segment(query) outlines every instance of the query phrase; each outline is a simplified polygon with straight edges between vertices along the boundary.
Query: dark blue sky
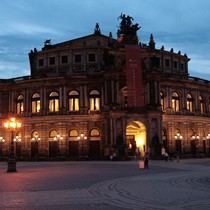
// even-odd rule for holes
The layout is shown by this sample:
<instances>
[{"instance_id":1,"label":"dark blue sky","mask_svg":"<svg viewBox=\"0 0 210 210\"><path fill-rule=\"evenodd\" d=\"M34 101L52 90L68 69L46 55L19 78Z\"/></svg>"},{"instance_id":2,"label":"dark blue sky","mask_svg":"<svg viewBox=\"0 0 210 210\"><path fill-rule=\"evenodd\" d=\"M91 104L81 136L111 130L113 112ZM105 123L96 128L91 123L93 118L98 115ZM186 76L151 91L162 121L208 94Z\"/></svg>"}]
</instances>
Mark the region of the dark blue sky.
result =
<instances>
[{"instance_id":1,"label":"dark blue sky","mask_svg":"<svg viewBox=\"0 0 210 210\"><path fill-rule=\"evenodd\" d=\"M171 47L176 52L181 51L181 54L187 54L191 60L189 63L189 71L190 75L210 80L210 28L209 24L210 18L210 0L112 0L31 0L17 0L13 1L7 0L1 0L0 15L0 78L9 78L30 75L30 69L28 55L31 49L37 48L39 51L43 46L45 39L51 39L53 44L92 34L96 23L99 23L102 34L107 35L111 32L116 39L116 34L120 20L117 19L121 13L134 17L134 23L138 23L141 27L138 33L141 43L148 43L150 34L153 34L156 44L156 48L160 48L163 44L166 50L170 51Z\"/></svg>"}]
</instances>

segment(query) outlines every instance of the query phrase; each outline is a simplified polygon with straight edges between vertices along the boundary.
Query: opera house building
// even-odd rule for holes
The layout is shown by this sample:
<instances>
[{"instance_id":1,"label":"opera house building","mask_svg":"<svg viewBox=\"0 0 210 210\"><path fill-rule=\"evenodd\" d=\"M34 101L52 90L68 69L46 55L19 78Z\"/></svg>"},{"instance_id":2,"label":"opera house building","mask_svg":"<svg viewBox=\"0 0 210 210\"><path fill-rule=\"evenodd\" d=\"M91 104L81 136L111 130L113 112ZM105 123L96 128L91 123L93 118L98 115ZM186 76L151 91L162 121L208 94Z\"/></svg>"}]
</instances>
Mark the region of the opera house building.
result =
<instances>
[{"instance_id":1,"label":"opera house building","mask_svg":"<svg viewBox=\"0 0 210 210\"><path fill-rule=\"evenodd\" d=\"M11 140L14 144L14 152L17 159L22 160L74 160L81 159L93 160L108 159L113 154L120 159L133 158L137 147L142 157L147 151L151 157L160 157L164 149L171 155L178 152L183 157L201 157L210 155L210 85L209 81L189 75L188 66L189 59L187 55L180 52L174 52L173 48L168 51L163 48L156 49L154 37L151 33L147 44L141 43L135 33L129 35L120 30L117 39L113 38L111 33L107 35L102 34L98 24L96 24L93 33L89 35L60 43L52 44L50 40L46 40L41 50L34 49L29 52L30 69L31 75L17 78L5 79L0 79L0 158L4 159L8 157L11 151ZM9 129L5 128L4 122L12 116L21 122L21 128Z\"/></svg>"}]
</instances>

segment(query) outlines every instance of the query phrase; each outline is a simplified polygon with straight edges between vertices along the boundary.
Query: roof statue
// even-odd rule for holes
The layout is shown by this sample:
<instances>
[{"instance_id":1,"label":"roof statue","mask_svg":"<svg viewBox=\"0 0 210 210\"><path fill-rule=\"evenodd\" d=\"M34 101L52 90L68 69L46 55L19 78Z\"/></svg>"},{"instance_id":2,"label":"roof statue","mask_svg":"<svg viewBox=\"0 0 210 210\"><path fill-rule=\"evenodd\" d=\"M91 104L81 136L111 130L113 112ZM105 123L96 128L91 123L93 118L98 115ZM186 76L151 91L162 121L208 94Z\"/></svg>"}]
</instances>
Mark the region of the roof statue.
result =
<instances>
[{"instance_id":1,"label":"roof statue","mask_svg":"<svg viewBox=\"0 0 210 210\"><path fill-rule=\"evenodd\" d=\"M47 39L46 41L45 39L44 46L51 45L51 39Z\"/></svg>"},{"instance_id":2,"label":"roof statue","mask_svg":"<svg viewBox=\"0 0 210 210\"><path fill-rule=\"evenodd\" d=\"M100 35L101 33L100 28L98 23L96 23L94 31L94 34Z\"/></svg>"},{"instance_id":3,"label":"roof statue","mask_svg":"<svg viewBox=\"0 0 210 210\"><path fill-rule=\"evenodd\" d=\"M132 22L134 19L132 17L128 16L124 15L126 14L122 14L117 18L122 20L121 21L119 28L121 29L119 29L119 33L123 36L132 35L136 36L137 35L137 31L142 27L138 26L140 25L136 23L137 24L133 24Z\"/></svg>"},{"instance_id":4,"label":"roof statue","mask_svg":"<svg viewBox=\"0 0 210 210\"><path fill-rule=\"evenodd\" d=\"M138 42L137 31L141 28L138 23L134 24L131 22L134 20L131 16L127 15L127 17L125 14L121 14L118 18L119 19L121 19L121 24L120 22L119 28L117 32L118 40L120 43L131 44L138 44Z\"/></svg>"}]
</instances>

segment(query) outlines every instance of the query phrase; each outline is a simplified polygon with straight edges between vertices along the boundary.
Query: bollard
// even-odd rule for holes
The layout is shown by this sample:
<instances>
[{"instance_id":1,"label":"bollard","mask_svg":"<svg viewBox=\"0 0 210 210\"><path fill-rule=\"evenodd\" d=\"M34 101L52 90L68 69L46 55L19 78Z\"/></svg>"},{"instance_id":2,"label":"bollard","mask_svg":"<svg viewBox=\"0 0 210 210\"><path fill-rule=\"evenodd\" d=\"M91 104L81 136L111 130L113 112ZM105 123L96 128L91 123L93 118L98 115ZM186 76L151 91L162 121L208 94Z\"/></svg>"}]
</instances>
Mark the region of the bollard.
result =
<instances>
[{"instance_id":1,"label":"bollard","mask_svg":"<svg viewBox=\"0 0 210 210\"><path fill-rule=\"evenodd\" d=\"M145 161L141 160L139 162L139 169L144 169L144 162Z\"/></svg>"}]
</instances>

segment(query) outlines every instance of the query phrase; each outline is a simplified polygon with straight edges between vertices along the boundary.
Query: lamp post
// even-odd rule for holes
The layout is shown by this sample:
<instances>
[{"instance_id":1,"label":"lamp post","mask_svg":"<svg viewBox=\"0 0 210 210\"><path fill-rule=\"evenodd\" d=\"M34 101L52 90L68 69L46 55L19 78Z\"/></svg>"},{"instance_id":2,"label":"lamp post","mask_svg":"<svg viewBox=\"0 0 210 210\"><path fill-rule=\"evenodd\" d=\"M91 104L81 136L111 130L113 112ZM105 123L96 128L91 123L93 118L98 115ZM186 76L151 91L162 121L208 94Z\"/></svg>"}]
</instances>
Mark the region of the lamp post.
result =
<instances>
[{"instance_id":1,"label":"lamp post","mask_svg":"<svg viewBox=\"0 0 210 210\"><path fill-rule=\"evenodd\" d=\"M77 138L79 140L81 140L81 152L83 158L84 156L83 145L83 141L87 139L87 135L86 137L82 132Z\"/></svg>"},{"instance_id":2,"label":"lamp post","mask_svg":"<svg viewBox=\"0 0 210 210\"><path fill-rule=\"evenodd\" d=\"M2 145L5 141L5 140L1 135L0 138L0 159L2 156Z\"/></svg>"},{"instance_id":3,"label":"lamp post","mask_svg":"<svg viewBox=\"0 0 210 210\"><path fill-rule=\"evenodd\" d=\"M177 135L175 135L175 139L178 140L184 139L183 138L182 134L181 136L180 134L181 133L177 133Z\"/></svg>"},{"instance_id":4,"label":"lamp post","mask_svg":"<svg viewBox=\"0 0 210 210\"><path fill-rule=\"evenodd\" d=\"M37 160L38 156L38 142L42 139L38 136L37 132L32 139L31 139L33 143L34 141L35 155L35 160Z\"/></svg>"},{"instance_id":5,"label":"lamp post","mask_svg":"<svg viewBox=\"0 0 210 210\"><path fill-rule=\"evenodd\" d=\"M207 142L208 154L210 154L210 133L209 133L206 138L207 140Z\"/></svg>"},{"instance_id":6,"label":"lamp post","mask_svg":"<svg viewBox=\"0 0 210 210\"><path fill-rule=\"evenodd\" d=\"M8 160L8 165L7 172L17 172L16 167L16 161L14 151L14 141L13 132L16 131L21 128L22 124L14 118L13 117L11 118L4 123L4 127L10 131L11 133L10 151L10 152Z\"/></svg>"},{"instance_id":7,"label":"lamp post","mask_svg":"<svg viewBox=\"0 0 210 210\"><path fill-rule=\"evenodd\" d=\"M195 157L197 157L198 150L198 146L199 140L200 139L199 135L196 134L192 136L192 139L195 140Z\"/></svg>"},{"instance_id":8,"label":"lamp post","mask_svg":"<svg viewBox=\"0 0 210 210\"><path fill-rule=\"evenodd\" d=\"M56 141L57 141L57 156L60 157L60 151L59 142L63 140L63 138L59 133L52 139Z\"/></svg>"},{"instance_id":9,"label":"lamp post","mask_svg":"<svg viewBox=\"0 0 210 210\"><path fill-rule=\"evenodd\" d=\"M21 138L18 136L17 135L14 139L15 145L15 154L16 158L19 158L20 156L20 146Z\"/></svg>"},{"instance_id":10,"label":"lamp post","mask_svg":"<svg viewBox=\"0 0 210 210\"><path fill-rule=\"evenodd\" d=\"M176 144L176 151L178 157L178 153L181 153L181 141L183 138L183 136L179 133L178 132L175 136L175 139L177 143Z\"/></svg>"}]
</instances>

